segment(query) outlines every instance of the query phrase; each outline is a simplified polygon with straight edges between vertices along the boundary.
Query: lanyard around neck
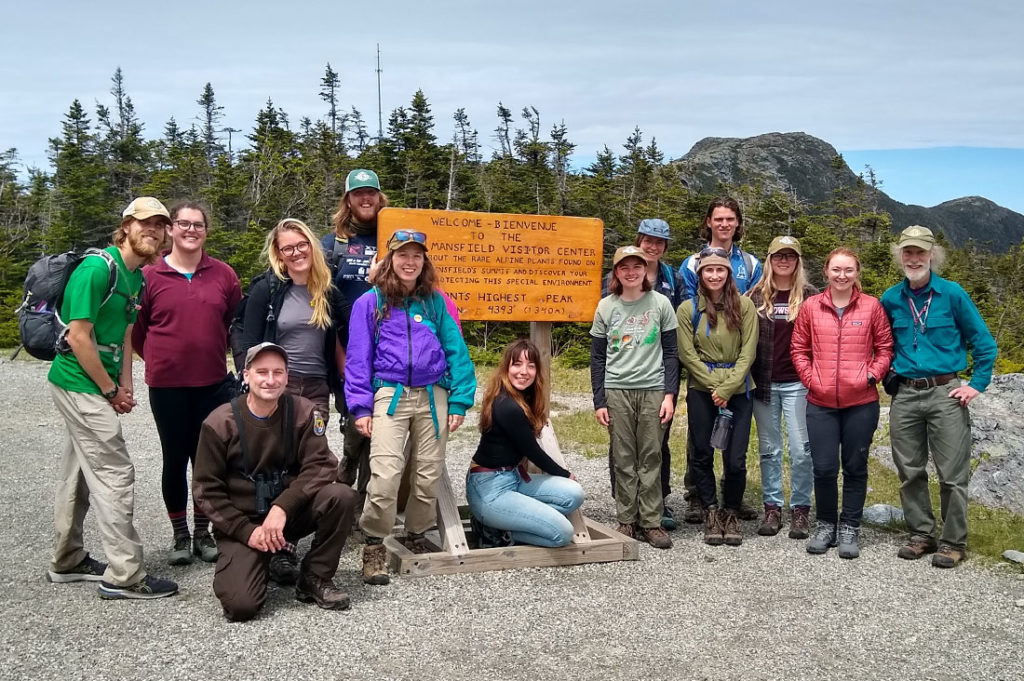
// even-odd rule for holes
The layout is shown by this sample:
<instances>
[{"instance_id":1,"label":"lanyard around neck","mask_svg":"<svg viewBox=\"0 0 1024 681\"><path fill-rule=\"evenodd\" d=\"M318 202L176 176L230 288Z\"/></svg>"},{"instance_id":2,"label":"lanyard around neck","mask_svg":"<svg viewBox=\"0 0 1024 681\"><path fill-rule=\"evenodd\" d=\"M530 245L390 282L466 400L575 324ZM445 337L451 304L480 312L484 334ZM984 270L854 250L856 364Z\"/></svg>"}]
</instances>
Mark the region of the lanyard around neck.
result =
<instances>
[{"instance_id":1,"label":"lanyard around neck","mask_svg":"<svg viewBox=\"0 0 1024 681\"><path fill-rule=\"evenodd\" d=\"M930 305L934 291L930 291L927 299L921 308L918 309L911 295L906 296L908 301L913 320L914 337L913 342L913 346L916 351L917 348L917 340L919 329L921 334L925 334L927 327L927 317L930 310Z\"/></svg>"}]
</instances>

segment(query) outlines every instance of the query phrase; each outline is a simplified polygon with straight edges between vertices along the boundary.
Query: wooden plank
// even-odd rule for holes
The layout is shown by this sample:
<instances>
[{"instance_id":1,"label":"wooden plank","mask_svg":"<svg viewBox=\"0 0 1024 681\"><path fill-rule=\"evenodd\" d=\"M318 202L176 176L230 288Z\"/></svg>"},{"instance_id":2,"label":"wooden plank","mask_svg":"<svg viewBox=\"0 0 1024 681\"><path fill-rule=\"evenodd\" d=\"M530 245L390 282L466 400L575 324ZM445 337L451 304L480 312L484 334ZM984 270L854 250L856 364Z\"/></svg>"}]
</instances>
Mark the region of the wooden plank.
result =
<instances>
[{"instance_id":1,"label":"wooden plank","mask_svg":"<svg viewBox=\"0 0 1024 681\"><path fill-rule=\"evenodd\" d=\"M469 549L463 525L456 502L446 463L442 467L442 475L438 485L436 500L438 530L443 546L443 550L456 557L465 555Z\"/></svg>"},{"instance_id":2,"label":"wooden plank","mask_svg":"<svg viewBox=\"0 0 1024 681\"><path fill-rule=\"evenodd\" d=\"M553 460L564 468L567 468L566 464L552 426L548 423L544 427L538 440L541 447ZM592 541L581 511L578 509L567 516L574 528L573 544L581 544Z\"/></svg>"}]
</instances>

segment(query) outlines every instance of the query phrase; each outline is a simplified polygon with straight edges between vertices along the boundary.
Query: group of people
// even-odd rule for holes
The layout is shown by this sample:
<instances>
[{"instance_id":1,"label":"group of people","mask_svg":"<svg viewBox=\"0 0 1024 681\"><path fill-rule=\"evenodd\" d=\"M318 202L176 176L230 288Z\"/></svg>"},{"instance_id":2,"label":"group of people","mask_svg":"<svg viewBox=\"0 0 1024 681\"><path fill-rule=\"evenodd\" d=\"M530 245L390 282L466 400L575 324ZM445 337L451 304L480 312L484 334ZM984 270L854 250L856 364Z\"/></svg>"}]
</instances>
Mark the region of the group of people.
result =
<instances>
[{"instance_id":1,"label":"group of people","mask_svg":"<svg viewBox=\"0 0 1024 681\"><path fill-rule=\"evenodd\" d=\"M806 551L821 555L834 546L841 558L859 557L861 519L867 491L868 452L879 421L879 383L891 395L890 434L910 536L897 555L912 560L931 553L936 567L956 567L966 556L967 485L970 469L971 434L968 405L990 382L997 348L975 305L961 287L937 275L946 255L929 228L908 226L893 246L893 257L905 276L878 300L861 291L859 257L849 248L837 248L826 256L823 271L826 289L819 293L807 280L800 242L792 236L779 236L771 241L764 265L737 245L743 234L743 212L734 198L722 197L710 202L701 228L706 247L685 259L676 275L661 259L669 244L669 226L661 220L641 221L635 244L617 249L592 326L591 372L596 419L610 430L610 463L619 533L644 539L656 548L669 549L675 522L667 503L668 433L685 375L687 521L704 523L704 541L710 545L741 545L745 511L746 463L752 417L757 427L763 507L757 533L774 536L783 528L783 450L789 449L791 539L807 539ZM939 477L942 527L940 534L931 508L926 467L930 453ZM721 451L721 495L715 478L714 451ZM974 364L969 384L958 377L968 366L968 352ZM814 528L809 520L813 491L816 513ZM840 505L839 472L843 479Z\"/></svg>"},{"instance_id":2,"label":"group of people","mask_svg":"<svg viewBox=\"0 0 1024 681\"><path fill-rule=\"evenodd\" d=\"M363 535L362 576L367 585L389 583L385 540L403 506L407 548L426 553L448 434L458 429L475 400L476 381L455 305L440 289L425 233L397 229L377 254L377 215L388 202L375 172L360 168L349 173L330 233L319 239L303 221L286 217L267 234L263 255L269 269L254 279L245 298L233 269L205 252L211 217L205 207L190 200L167 207L153 197L136 198L125 209L105 258L85 257L69 279L60 309L69 351L58 355L49 371L50 392L68 431L54 507L57 538L47 577L55 583L96 581L100 597L146 599L174 595L178 584L146 573L141 540L134 526L134 470L117 417L135 409L132 354L141 356L163 457L162 490L172 536L168 563L217 562L212 585L228 620L250 620L262 607L269 581L295 585L296 598L329 609L347 609L350 598L331 581L356 516ZM758 422L764 502L760 534L777 534L782 524L782 422L786 422L791 466L791 536L808 538L812 480L819 521L806 548L817 554L838 543L840 555L854 557L865 491L867 451L879 415L876 383L895 375L893 446L912 537L899 555L913 559L936 551L936 565L955 564L964 558L970 437L966 406L990 380L996 346L964 290L932 273L943 256L929 229L906 229L894 251L907 277L878 301L860 292L857 254L838 248L825 261L826 292L819 294L806 283L799 241L786 235L772 241L765 267L738 246L743 216L736 201L723 197L709 207L702 232L708 246L674 270L661 260L669 241L669 224L655 219L642 221L635 245L619 248L591 329L594 400L598 421L611 431L610 463L620 532L668 549L668 432L686 371L687 487L703 512L708 544L739 544L750 418ZM585 496L575 476L538 444L550 413L543 353L527 339L510 343L486 386L480 416L481 437L466 477L466 493L479 545L564 546L574 537L569 517ZM924 468L931 450L942 484L943 531L937 537ZM83 520L93 506L107 563L91 557L84 547ZM333 394L345 440L340 462L326 443ZM241 323L236 361L244 383L242 393L226 365L231 326ZM715 448L724 452L721 500L712 467ZM312 533L311 548L299 562L294 545ZM973 355L973 381L961 386L969 348ZM838 511L837 476L843 466L843 511ZM192 466L192 522L189 526L188 465ZM112 295L108 261L117 267Z\"/></svg>"}]
</instances>

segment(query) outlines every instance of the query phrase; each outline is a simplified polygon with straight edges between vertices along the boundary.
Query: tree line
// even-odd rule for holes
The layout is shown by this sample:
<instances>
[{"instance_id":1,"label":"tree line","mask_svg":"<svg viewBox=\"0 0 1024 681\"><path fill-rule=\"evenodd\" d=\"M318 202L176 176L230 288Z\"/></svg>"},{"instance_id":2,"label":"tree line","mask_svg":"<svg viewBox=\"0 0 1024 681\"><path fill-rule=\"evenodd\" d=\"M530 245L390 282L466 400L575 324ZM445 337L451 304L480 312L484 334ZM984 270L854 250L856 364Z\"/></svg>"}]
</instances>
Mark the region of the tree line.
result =
<instances>
[{"instance_id":1,"label":"tree line","mask_svg":"<svg viewBox=\"0 0 1024 681\"><path fill-rule=\"evenodd\" d=\"M0 152L0 293L5 307L0 319L0 348L17 345L16 309L27 267L42 254L106 244L124 206L137 195L153 195L166 202L184 198L203 200L212 209L207 251L233 266L245 287L252 276L266 267L258 258L267 231L283 217L301 218L320 234L327 232L348 171L359 166L376 170L392 205L402 207L597 217L605 224L604 251L608 260L615 247L633 240L637 223L645 217L663 217L672 227L672 240L665 259L676 265L700 247L699 227L711 195L729 194L741 201L746 229L744 248L762 257L774 235L790 234L801 239L808 275L820 286L823 257L839 244L855 248L862 259L864 289L876 296L901 277L889 253L891 216L879 211L870 188L879 184L869 167L854 186L841 186L824 204L810 205L791 193L763 184L693 189L655 142L636 127L622 144L596 150L589 164L577 168L572 161L577 147L564 120L547 120L534 106L513 107L499 101L484 140L462 107L444 124L436 123L427 97L421 90L389 114L383 136L371 135L360 110L344 104L339 74L328 63L317 89L324 106L322 118L293 120L269 98L248 131L223 127L224 113L209 82L199 90L195 120L185 126L170 118L159 136L148 136L137 116L120 67L112 75L109 97L90 113L77 98L69 105L58 134L47 142L49 167L20 176L17 149ZM944 274L962 284L973 297L999 343L1002 372L1024 368L1024 261L1021 244L999 254L946 245L950 253ZM467 323L467 338L478 360L491 360L509 338L525 333L525 323ZM582 363L589 354L588 324L557 324L553 352ZM847 166L839 155L832 163L837 174Z\"/></svg>"}]
</instances>

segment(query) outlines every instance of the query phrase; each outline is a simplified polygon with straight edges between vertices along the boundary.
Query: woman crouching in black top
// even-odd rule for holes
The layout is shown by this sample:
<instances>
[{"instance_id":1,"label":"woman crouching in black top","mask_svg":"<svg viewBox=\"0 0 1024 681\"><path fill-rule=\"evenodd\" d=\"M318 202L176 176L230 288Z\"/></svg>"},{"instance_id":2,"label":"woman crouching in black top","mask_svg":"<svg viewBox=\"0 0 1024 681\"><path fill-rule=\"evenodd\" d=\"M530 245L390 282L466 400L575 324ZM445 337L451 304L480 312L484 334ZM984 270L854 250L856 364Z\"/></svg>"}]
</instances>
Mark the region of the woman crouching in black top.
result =
<instances>
[{"instance_id":1,"label":"woman crouching in black top","mask_svg":"<svg viewBox=\"0 0 1024 681\"><path fill-rule=\"evenodd\" d=\"M565 516L580 507L584 498L583 489L570 472L555 462L538 444L537 437L548 420L549 406L545 375L538 349L530 340L518 339L506 348L499 366L489 380L483 401L479 424L482 435L467 476L466 489L467 500L473 516L473 526L482 547L517 543L559 548L571 542L574 532L572 525ZM544 473L527 475L526 461L536 464Z\"/></svg>"}]
</instances>

